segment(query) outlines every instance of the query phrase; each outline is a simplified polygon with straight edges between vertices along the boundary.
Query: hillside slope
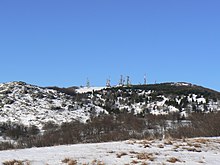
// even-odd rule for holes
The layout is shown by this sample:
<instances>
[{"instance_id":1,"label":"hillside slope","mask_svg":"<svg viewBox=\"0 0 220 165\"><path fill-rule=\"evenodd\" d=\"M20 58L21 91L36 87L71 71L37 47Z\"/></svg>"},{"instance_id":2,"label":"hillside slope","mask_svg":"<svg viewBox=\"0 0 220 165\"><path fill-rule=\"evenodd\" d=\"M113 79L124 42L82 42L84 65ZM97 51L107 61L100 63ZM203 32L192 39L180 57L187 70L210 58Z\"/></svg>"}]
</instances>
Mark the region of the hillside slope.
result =
<instances>
[{"instance_id":1,"label":"hillside slope","mask_svg":"<svg viewBox=\"0 0 220 165\"><path fill-rule=\"evenodd\" d=\"M119 113L124 111L129 112L136 114L140 114L144 115L149 113L158 115L159 114L167 114L171 112L176 112L181 114L186 117L189 113L194 112L209 112L216 111L220 110L220 93L216 91L199 86L194 85L187 83L161 83L163 84L140 85L135 85L128 87L115 87L111 88L103 89L99 91L95 91L89 95L93 103L105 109L109 112Z\"/></svg>"},{"instance_id":2,"label":"hillside slope","mask_svg":"<svg viewBox=\"0 0 220 165\"><path fill-rule=\"evenodd\" d=\"M183 117L187 117L188 114L192 112L205 112L220 111L220 93L209 89L187 83L168 83L148 85L136 85L128 87L97 88L87 89L76 89L76 87L68 88L60 88L56 87L44 88L27 84L23 82L11 82L9 83L0 84L0 122L13 122L26 125L35 125L40 128L49 121L58 124L75 120L86 122L92 116L102 114L106 114L123 113L127 112L142 116L149 114L157 114L155 115L164 114L175 113L179 114Z\"/></svg>"},{"instance_id":3,"label":"hillside slope","mask_svg":"<svg viewBox=\"0 0 220 165\"><path fill-rule=\"evenodd\" d=\"M78 120L84 122L90 118L90 113L95 113L99 114L101 112L105 113L105 110L90 103L82 99L81 101L75 101L74 97L52 89L43 88L24 83L25 82L12 82L8 83L0 84L0 122L7 122L7 121L24 124L25 125L35 125L41 128L43 124L49 121L59 124L63 122L69 122L73 120Z\"/></svg>"}]
</instances>

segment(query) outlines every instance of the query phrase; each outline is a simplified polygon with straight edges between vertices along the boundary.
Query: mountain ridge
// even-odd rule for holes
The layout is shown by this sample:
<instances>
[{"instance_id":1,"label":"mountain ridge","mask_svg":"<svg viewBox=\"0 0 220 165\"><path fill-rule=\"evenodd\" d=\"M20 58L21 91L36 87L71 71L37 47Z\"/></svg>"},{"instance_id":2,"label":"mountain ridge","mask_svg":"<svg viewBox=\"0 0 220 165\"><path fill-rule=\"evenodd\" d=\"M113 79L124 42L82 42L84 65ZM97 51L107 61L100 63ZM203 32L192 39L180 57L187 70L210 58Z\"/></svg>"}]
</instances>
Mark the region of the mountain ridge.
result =
<instances>
[{"instance_id":1,"label":"mountain ridge","mask_svg":"<svg viewBox=\"0 0 220 165\"><path fill-rule=\"evenodd\" d=\"M41 87L25 83L26 82L12 82L0 84L0 122L9 122L21 123L27 125L37 125L40 129L46 122L53 122L57 124L60 124L64 122L70 122L74 120L85 122L90 119L90 116L104 114L131 113L142 116L149 114L162 115L173 113L177 113L186 118L191 112L204 112L206 113L220 110L220 93L217 91L188 83L182 82L175 83L171 82L167 83L143 85L119 86L107 88L92 88L89 90L85 90L86 86L82 91L89 91L87 92L76 92L81 88L73 87L66 88L52 87Z\"/></svg>"}]
</instances>

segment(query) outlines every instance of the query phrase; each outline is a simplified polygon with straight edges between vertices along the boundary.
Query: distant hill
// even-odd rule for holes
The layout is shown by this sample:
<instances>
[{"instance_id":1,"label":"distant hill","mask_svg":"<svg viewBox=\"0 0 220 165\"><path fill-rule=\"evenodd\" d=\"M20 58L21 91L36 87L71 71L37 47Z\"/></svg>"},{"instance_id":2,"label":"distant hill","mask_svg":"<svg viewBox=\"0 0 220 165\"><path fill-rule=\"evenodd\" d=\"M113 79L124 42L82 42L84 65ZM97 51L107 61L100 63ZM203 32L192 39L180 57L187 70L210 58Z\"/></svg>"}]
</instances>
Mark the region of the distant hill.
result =
<instances>
[{"instance_id":1,"label":"distant hill","mask_svg":"<svg viewBox=\"0 0 220 165\"><path fill-rule=\"evenodd\" d=\"M10 82L8 83L0 84L0 123L9 122L23 124L28 126L31 125L35 125L40 128L47 122L52 122L57 124L61 124L64 122L70 122L74 120L85 122L90 118L90 113L99 114L100 112L107 113L102 108L92 104L84 99L76 101L75 92L74 88L61 88L55 87L45 88L32 85L21 82Z\"/></svg>"},{"instance_id":2,"label":"distant hill","mask_svg":"<svg viewBox=\"0 0 220 165\"><path fill-rule=\"evenodd\" d=\"M181 83L163 83L159 84L139 85L135 85L129 86L108 88L93 92L90 96L93 103L105 109L109 112L112 113L112 112L119 113L123 111L131 112L137 114L145 114L149 113L156 114L167 114L171 112L176 112L186 116L192 112L205 112L216 111L220 110L220 93L216 91L206 88L188 83L179 82Z\"/></svg>"},{"instance_id":3,"label":"distant hill","mask_svg":"<svg viewBox=\"0 0 220 165\"><path fill-rule=\"evenodd\" d=\"M199 86L188 83L167 83L157 84L141 85L123 86L108 88L86 88L72 87L68 88L50 87L40 87L24 83L25 82L10 82L8 83L0 84L0 123L11 121L9 122L21 123L27 125L35 125L40 128L49 121L59 124L75 120L85 122L91 117L89 116L105 114L131 113L142 116L149 114L162 115L173 113L177 113L186 118L191 112L205 112L220 111L220 93L216 91Z\"/></svg>"}]
</instances>

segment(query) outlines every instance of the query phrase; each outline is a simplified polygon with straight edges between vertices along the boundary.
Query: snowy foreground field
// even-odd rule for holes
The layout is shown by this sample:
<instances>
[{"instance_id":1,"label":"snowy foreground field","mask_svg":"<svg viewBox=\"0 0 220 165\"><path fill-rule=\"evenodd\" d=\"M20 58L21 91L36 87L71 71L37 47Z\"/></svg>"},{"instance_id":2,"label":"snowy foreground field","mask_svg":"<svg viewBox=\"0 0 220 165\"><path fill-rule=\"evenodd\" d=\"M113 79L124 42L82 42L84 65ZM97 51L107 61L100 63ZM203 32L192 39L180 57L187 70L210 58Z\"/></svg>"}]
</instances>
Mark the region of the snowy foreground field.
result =
<instances>
[{"instance_id":1,"label":"snowy foreground field","mask_svg":"<svg viewBox=\"0 0 220 165\"><path fill-rule=\"evenodd\" d=\"M0 164L4 164L8 163L13 160L21 161L25 164L30 165L52 165L67 164L72 165L76 164L95 165L114 165L137 164L144 165L148 164L163 165L174 164L199 165L203 164L218 165L220 164L220 137L216 138L198 138L179 140L131 140L120 142L99 143L95 144L85 144L67 145L52 147L36 148L16 150L0 151Z\"/></svg>"}]
</instances>

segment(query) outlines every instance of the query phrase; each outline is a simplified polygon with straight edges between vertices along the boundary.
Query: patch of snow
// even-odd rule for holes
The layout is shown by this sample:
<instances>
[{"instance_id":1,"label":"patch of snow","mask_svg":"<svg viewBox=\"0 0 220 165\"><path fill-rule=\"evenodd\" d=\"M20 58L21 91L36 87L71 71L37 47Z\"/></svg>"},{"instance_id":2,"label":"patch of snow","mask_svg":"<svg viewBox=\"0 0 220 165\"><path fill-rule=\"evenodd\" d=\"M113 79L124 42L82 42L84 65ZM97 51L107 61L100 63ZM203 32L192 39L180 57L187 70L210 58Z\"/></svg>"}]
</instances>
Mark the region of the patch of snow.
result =
<instances>
[{"instance_id":1,"label":"patch of snow","mask_svg":"<svg viewBox=\"0 0 220 165\"><path fill-rule=\"evenodd\" d=\"M180 82L176 82L178 83L174 83L171 85L180 86L192 86L192 84L190 83Z\"/></svg>"},{"instance_id":2,"label":"patch of snow","mask_svg":"<svg viewBox=\"0 0 220 165\"><path fill-rule=\"evenodd\" d=\"M198 103L206 103L206 99L204 98L198 98L196 99Z\"/></svg>"},{"instance_id":3,"label":"patch of snow","mask_svg":"<svg viewBox=\"0 0 220 165\"><path fill-rule=\"evenodd\" d=\"M103 89L107 87L88 87L90 88L86 87L84 87L76 89L76 92L79 93L86 93L94 91L98 91Z\"/></svg>"},{"instance_id":4,"label":"patch of snow","mask_svg":"<svg viewBox=\"0 0 220 165\"><path fill-rule=\"evenodd\" d=\"M169 111L172 112L179 112L179 108L178 110L176 107L169 105L171 106L168 106Z\"/></svg>"}]
</instances>

